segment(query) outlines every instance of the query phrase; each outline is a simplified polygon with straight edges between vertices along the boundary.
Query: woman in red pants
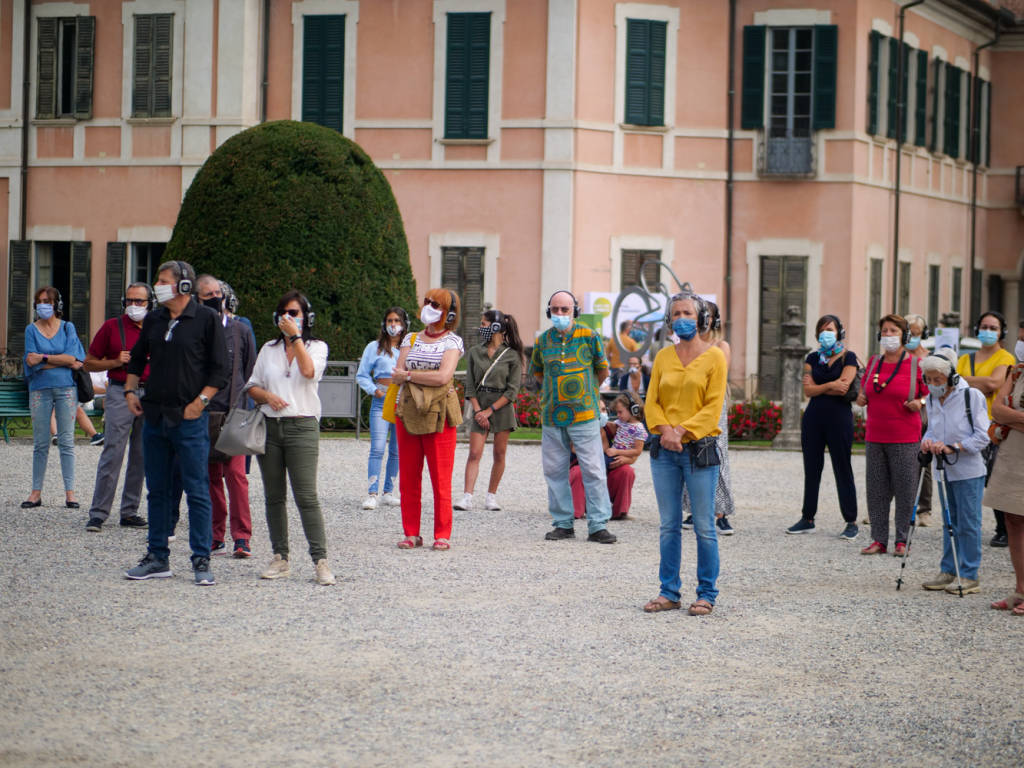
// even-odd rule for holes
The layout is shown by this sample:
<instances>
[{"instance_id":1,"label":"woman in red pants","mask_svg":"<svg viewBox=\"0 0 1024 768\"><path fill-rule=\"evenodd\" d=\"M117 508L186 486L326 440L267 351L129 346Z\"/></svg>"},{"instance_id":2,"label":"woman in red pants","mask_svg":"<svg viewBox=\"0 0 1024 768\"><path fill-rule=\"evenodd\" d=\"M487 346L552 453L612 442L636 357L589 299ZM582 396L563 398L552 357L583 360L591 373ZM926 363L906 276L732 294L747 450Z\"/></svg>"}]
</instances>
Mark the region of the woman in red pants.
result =
<instances>
[{"instance_id":1,"label":"woman in red pants","mask_svg":"<svg viewBox=\"0 0 1024 768\"><path fill-rule=\"evenodd\" d=\"M449 550L452 521L451 487L456 439L456 428L461 421L457 397L451 384L457 364L464 351L463 340L453 332L459 321L459 300L454 292L438 288L428 291L420 313L420 319L426 327L422 332L407 335L402 341L400 355L392 374L392 381L400 386L396 424L399 452L399 479L402 519L405 538L397 544L400 549L411 549L422 546L420 532L422 467L425 459L433 487L434 513L434 550ZM455 396L455 421L444 407ZM438 426L425 431L424 423L433 418Z\"/></svg>"}]
</instances>

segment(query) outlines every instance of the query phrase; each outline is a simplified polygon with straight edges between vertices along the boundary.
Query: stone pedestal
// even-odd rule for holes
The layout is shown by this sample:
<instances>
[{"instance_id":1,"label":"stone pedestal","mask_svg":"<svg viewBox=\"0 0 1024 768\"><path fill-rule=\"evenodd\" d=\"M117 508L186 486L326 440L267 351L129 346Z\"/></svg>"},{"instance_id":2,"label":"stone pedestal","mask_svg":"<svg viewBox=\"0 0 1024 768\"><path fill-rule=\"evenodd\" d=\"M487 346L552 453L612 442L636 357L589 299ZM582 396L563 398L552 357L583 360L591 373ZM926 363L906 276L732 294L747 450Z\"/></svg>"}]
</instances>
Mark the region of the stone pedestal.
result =
<instances>
[{"instance_id":1,"label":"stone pedestal","mask_svg":"<svg viewBox=\"0 0 1024 768\"><path fill-rule=\"evenodd\" d=\"M786 312L787 318L782 324L782 333L783 343L776 348L782 359L782 427L772 443L774 449L801 450L801 437L800 428L803 391L802 384L802 366L809 349L804 343L805 323L800 320L800 308L791 305Z\"/></svg>"}]
</instances>

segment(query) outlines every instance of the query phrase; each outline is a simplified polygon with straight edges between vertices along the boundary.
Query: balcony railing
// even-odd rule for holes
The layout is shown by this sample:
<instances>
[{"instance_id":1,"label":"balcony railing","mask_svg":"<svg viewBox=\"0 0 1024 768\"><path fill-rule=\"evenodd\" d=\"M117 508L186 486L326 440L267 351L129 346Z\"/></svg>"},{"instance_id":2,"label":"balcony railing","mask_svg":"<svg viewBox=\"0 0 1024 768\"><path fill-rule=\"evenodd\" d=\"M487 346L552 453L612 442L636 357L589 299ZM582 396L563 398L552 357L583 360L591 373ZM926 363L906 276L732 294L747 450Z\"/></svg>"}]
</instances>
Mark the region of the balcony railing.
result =
<instances>
[{"instance_id":1,"label":"balcony railing","mask_svg":"<svg viewBox=\"0 0 1024 768\"><path fill-rule=\"evenodd\" d=\"M772 176L806 177L815 175L815 145L812 137L789 138L765 137L761 144L759 168L761 175Z\"/></svg>"}]
</instances>

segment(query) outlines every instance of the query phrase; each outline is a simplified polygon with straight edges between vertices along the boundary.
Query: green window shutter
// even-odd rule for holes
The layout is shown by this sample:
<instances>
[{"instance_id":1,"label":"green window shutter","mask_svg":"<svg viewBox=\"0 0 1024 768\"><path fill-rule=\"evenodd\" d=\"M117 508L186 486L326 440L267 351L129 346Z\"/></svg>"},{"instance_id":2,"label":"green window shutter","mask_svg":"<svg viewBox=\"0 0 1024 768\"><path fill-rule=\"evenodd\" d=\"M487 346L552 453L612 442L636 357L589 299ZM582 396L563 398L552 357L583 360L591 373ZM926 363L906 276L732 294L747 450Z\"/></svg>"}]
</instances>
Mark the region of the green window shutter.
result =
<instances>
[{"instance_id":1,"label":"green window shutter","mask_svg":"<svg viewBox=\"0 0 1024 768\"><path fill-rule=\"evenodd\" d=\"M910 58L911 49L909 45L904 44L901 51L902 63L902 76L901 80L902 96L902 123L900 133L900 142L906 143L908 138L908 126L909 122L908 115L909 98L911 93L909 84Z\"/></svg>"},{"instance_id":2,"label":"green window shutter","mask_svg":"<svg viewBox=\"0 0 1024 768\"><path fill-rule=\"evenodd\" d=\"M867 101L867 131L870 136L878 134L879 104L879 69L882 35L873 29L869 34L868 78Z\"/></svg>"},{"instance_id":3,"label":"green window shutter","mask_svg":"<svg viewBox=\"0 0 1024 768\"><path fill-rule=\"evenodd\" d=\"M32 241L11 240L9 247L8 333L7 342L7 354L11 356L20 356L24 354L24 330L29 321L31 265L32 257Z\"/></svg>"},{"instance_id":4,"label":"green window shutter","mask_svg":"<svg viewBox=\"0 0 1024 768\"><path fill-rule=\"evenodd\" d=\"M491 13L447 13L448 30L447 37L445 123L445 137L455 139L486 139L488 134L489 68Z\"/></svg>"},{"instance_id":5,"label":"green window shutter","mask_svg":"<svg viewBox=\"0 0 1024 768\"><path fill-rule=\"evenodd\" d=\"M168 117L172 115L171 81L172 75L173 39L173 14L163 14L155 16L153 55L153 117Z\"/></svg>"},{"instance_id":6,"label":"green window shutter","mask_svg":"<svg viewBox=\"0 0 1024 768\"><path fill-rule=\"evenodd\" d=\"M814 33L813 107L812 130L835 129L837 68L838 58L837 53L838 27L834 25L815 25Z\"/></svg>"},{"instance_id":7,"label":"green window shutter","mask_svg":"<svg viewBox=\"0 0 1024 768\"><path fill-rule=\"evenodd\" d=\"M302 120L319 124L341 132L343 127L344 51L345 15L304 16L302 106Z\"/></svg>"},{"instance_id":8,"label":"green window shutter","mask_svg":"<svg viewBox=\"0 0 1024 768\"><path fill-rule=\"evenodd\" d=\"M83 346L87 348L90 340L89 324L90 302L91 260L91 242L71 242L71 278L70 283L71 289L69 319L74 325Z\"/></svg>"},{"instance_id":9,"label":"green window shutter","mask_svg":"<svg viewBox=\"0 0 1024 768\"><path fill-rule=\"evenodd\" d=\"M152 95L151 90L152 70L153 34L154 19L149 15L136 15L134 19L135 33L133 60L134 65L133 78L132 115L138 117L149 117L152 112Z\"/></svg>"},{"instance_id":10,"label":"green window shutter","mask_svg":"<svg viewBox=\"0 0 1024 768\"><path fill-rule=\"evenodd\" d=\"M135 15L135 32L132 112L134 117L170 117L172 112L173 14Z\"/></svg>"},{"instance_id":11,"label":"green window shutter","mask_svg":"<svg viewBox=\"0 0 1024 768\"><path fill-rule=\"evenodd\" d=\"M946 65L946 95L944 130L944 153L952 158L958 157L960 149L960 113L961 79L962 69Z\"/></svg>"},{"instance_id":12,"label":"green window shutter","mask_svg":"<svg viewBox=\"0 0 1024 768\"><path fill-rule=\"evenodd\" d=\"M935 59L933 66L934 73L933 80L933 103L931 123L931 140L929 146L929 150L933 152L939 152L942 148L939 141L940 126L944 126L944 115L939 114L942 102L942 75L944 66L944 62L939 59Z\"/></svg>"},{"instance_id":13,"label":"green window shutter","mask_svg":"<svg viewBox=\"0 0 1024 768\"><path fill-rule=\"evenodd\" d=\"M920 49L917 53L917 65L915 89L915 129L914 144L921 147L925 146L926 140L927 107L927 81L928 77L927 62L927 52Z\"/></svg>"},{"instance_id":14,"label":"green window shutter","mask_svg":"<svg viewBox=\"0 0 1024 768\"><path fill-rule=\"evenodd\" d=\"M126 285L125 276L127 261L127 243L119 242L108 242L106 254L106 278L105 317L109 318L118 316L122 312L121 299L124 294Z\"/></svg>"},{"instance_id":15,"label":"green window shutter","mask_svg":"<svg viewBox=\"0 0 1024 768\"><path fill-rule=\"evenodd\" d=\"M991 82L984 82L986 124L984 143L983 162L986 167L991 167L991 136L992 114L992 105Z\"/></svg>"},{"instance_id":16,"label":"green window shutter","mask_svg":"<svg viewBox=\"0 0 1024 768\"><path fill-rule=\"evenodd\" d=\"M627 45L625 81L625 122L638 125L664 125L665 71L667 35L667 23L649 20L627 19L626 41Z\"/></svg>"},{"instance_id":17,"label":"green window shutter","mask_svg":"<svg viewBox=\"0 0 1024 768\"><path fill-rule=\"evenodd\" d=\"M898 41L893 38L888 38L888 59L887 82L888 87L887 98L887 111L886 134L887 138L896 138L897 85L898 47Z\"/></svg>"},{"instance_id":18,"label":"green window shutter","mask_svg":"<svg viewBox=\"0 0 1024 768\"><path fill-rule=\"evenodd\" d=\"M95 35L95 17L81 16L75 18L76 30L76 42L74 80L74 118L87 120L92 118L93 92L93 70Z\"/></svg>"},{"instance_id":19,"label":"green window shutter","mask_svg":"<svg viewBox=\"0 0 1024 768\"><path fill-rule=\"evenodd\" d=\"M38 18L38 47L37 98L36 117L40 119L51 119L56 117L58 45L59 18Z\"/></svg>"},{"instance_id":20,"label":"green window shutter","mask_svg":"<svg viewBox=\"0 0 1024 768\"><path fill-rule=\"evenodd\" d=\"M748 25L743 28L743 74L741 104L741 129L750 130L762 128L764 123L764 94L766 39L766 27L762 25Z\"/></svg>"}]
</instances>

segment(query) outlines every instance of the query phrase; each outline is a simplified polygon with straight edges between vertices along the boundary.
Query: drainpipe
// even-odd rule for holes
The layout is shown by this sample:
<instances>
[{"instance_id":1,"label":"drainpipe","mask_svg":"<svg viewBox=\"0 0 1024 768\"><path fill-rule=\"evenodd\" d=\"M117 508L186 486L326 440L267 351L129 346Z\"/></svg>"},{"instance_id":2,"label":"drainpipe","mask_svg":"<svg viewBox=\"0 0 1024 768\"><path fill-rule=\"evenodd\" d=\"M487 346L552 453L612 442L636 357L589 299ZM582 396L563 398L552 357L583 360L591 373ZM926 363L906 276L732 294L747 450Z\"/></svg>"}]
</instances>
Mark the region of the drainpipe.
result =
<instances>
[{"instance_id":1,"label":"drainpipe","mask_svg":"<svg viewBox=\"0 0 1024 768\"><path fill-rule=\"evenodd\" d=\"M262 61L261 105L260 122L266 122L267 116L268 80L269 44L270 22L270 4L271 0L264 0L263 7Z\"/></svg>"},{"instance_id":2,"label":"drainpipe","mask_svg":"<svg viewBox=\"0 0 1024 768\"><path fill-rule=\"evenodd\" d=\"M727 170L725 206L725 287L722 308L722 313L725 319L725 335L727 340L731 342L732 317L731 312L733 218L734 160L734 116L735 86L735 44L736 0L730 0L728 20L728 73L727 96Z\"/></svg>"},{"instance_id":3,"label":"drainpipe","mask_svg":"<svg viewBox=\"0 0 1024 768\"><path fill-rule=\"evenodd\" d=\"M905 119L905 102L906 96L903 85L903 55L905 16L906 10L915 6L923 4L925 0L916 0L900 7L898 23L899 33L899 44L897 50L897 93L896 116L896 134L897 150L895 172L894 203L893 268L892 297L893 312L898 313L898 283L899 261L898 257L900 225L901 165L903 138L902 137Z\"/></svg>"},{"instance_id":4,"label":"drainpipe","mask_svg":"<svg viewBox=\"0 0 1024 768\"><path fill-rule=\"evenodd\" d=\"M31 0L25 0L23 20L24 31L23 48L23 80L22 113L21 150L21 163L20 172L21 184L20 207L20 226L19 239L24 241L27 231L28 162L29 143L28 136L30 121L30 59L31 37Z\"/></svg>"}]
</instances>

